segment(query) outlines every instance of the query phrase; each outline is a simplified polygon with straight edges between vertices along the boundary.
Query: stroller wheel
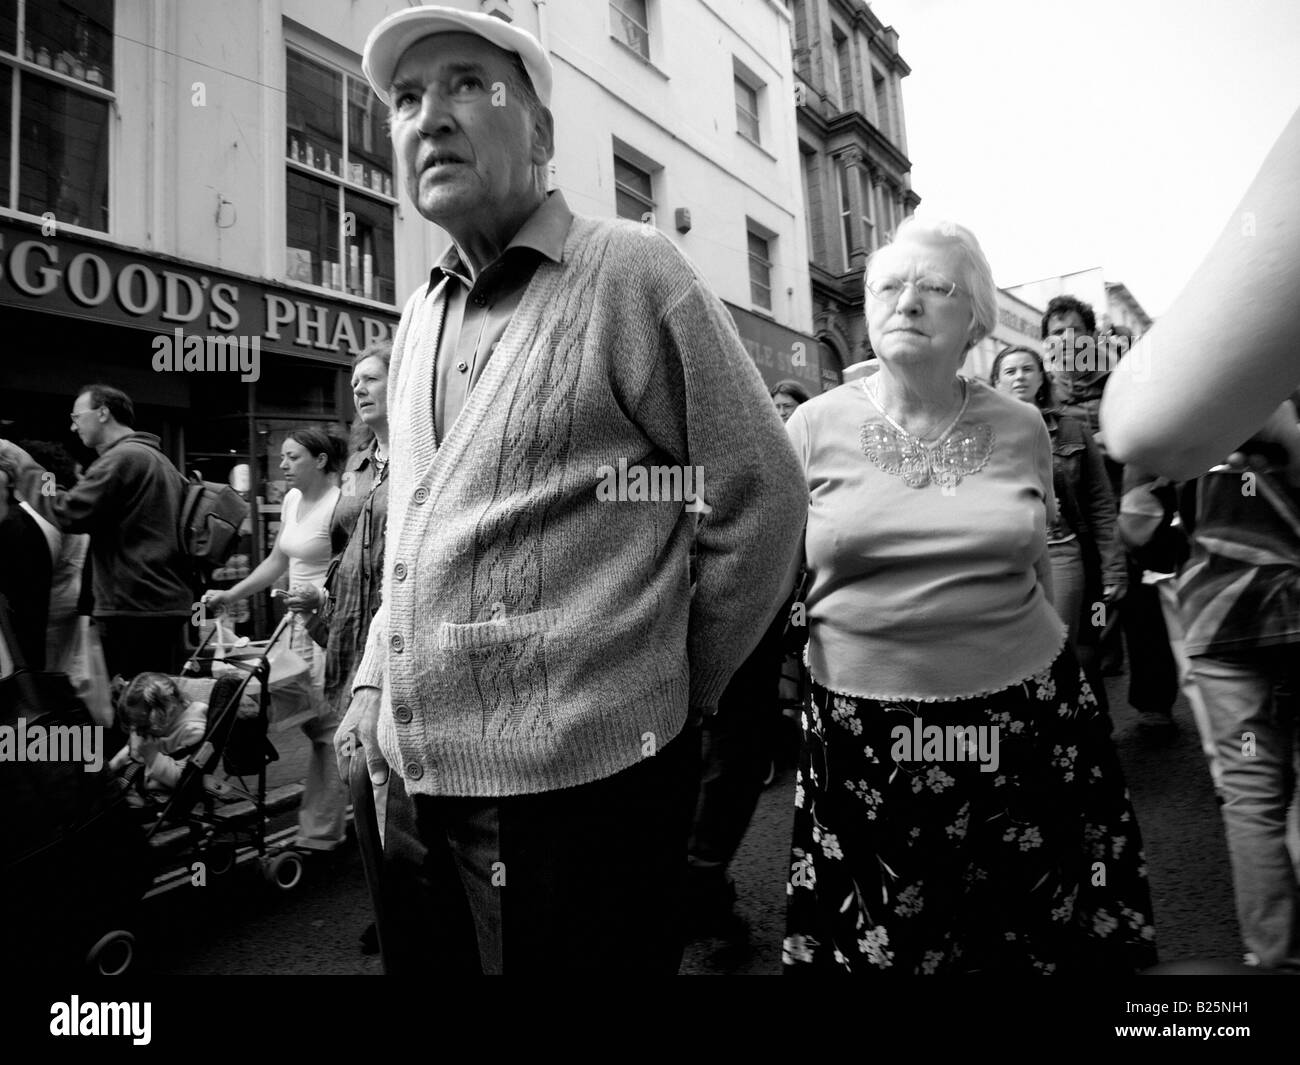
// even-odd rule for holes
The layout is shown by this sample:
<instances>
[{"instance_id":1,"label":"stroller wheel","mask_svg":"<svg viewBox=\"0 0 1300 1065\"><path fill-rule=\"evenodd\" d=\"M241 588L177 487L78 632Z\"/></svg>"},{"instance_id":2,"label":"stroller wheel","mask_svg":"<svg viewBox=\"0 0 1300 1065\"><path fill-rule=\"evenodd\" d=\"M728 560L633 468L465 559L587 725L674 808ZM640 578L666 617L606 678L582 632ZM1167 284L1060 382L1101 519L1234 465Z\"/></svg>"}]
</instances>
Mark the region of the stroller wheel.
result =
<instances>
[{"instance_id":1,"label":"stroller wheel","mask_svg":"<svg viewBox=\"0 0 1300 1065\"><path fill-rule=\"evenodd\" d=\"M235 867L237 855L237 849L233 843L226 841L210 844L202 850L201 855L207 863L208 871L213 877L218 878L228 875Z\"/></svg>"},{"instance_id":2,"label":"stroller wheel","mask_svg":"<svg viewBox=\"0 0 1300 1065\"><path fill-rule=\"evenodd\" d=\"M302 856L292 850L285 850L263 862L263 870L267 881L280 890L287 892L293 890L302 879L304 869Z\"/></svg>"},{"instance_id":3,"label":"stroller wheel","mask_svg":"<svg viewBox=\"0 0 1300 1065\"><path fill-rule=\"evenodd\" d=\"M135 936L129 931L118 929L105 934L87 953L86 964L93 974L111 976L121 975L129 969L134 959Z\"/></svg>"}]
</instances>

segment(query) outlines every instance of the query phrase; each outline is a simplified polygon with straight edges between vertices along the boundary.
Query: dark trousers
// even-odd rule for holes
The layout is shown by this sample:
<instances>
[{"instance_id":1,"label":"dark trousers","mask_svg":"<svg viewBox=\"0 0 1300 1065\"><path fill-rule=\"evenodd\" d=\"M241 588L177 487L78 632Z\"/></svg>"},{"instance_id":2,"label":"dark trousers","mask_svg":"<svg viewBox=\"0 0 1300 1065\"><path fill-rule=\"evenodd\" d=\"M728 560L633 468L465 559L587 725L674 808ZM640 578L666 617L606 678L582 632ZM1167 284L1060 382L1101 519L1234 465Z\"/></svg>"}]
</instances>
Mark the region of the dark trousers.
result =
<instances>
[{"instance_id":1,"label":"dark trousers","mask_svg":"<svg viewBox=\"0 0 1300 1065\"><path fill-rule=\"evenodd\" d=\"M690 857L706 864L726 866L735 855L754 812L768 766L777 750L778 691L783 657L779 647L764 640L739 669L720 698L718 711L705 719L703 728L702 777L689 848Z\"/></svg>"},{"instance_id":2,"label":"dark trousers","mask_svg":"<svg viewBox=\"0 0 1300 1065\"><path fill-rule=\"evenodd\" d=\"M684 947L680 908L688 834L699 783L700 730L691 726L653 756L605 780L548 793L500 798L429 797L396 800L392 785L386 815L380 937L386 972L391 975L468 974L548 975L558 973L676 975Z\"/></svg>"},{"instance_id":3,"label":"dark trousers","mask_svg":"<svg viewBox=\"0 0 1300 1065\"><path fill-rule=\"evenodd\" d=\"M109 675L119 674L128 681L139 672L154 671L172 675L178 674L188 655L186 632L189 616L134 617L102 616L96 618Z\"/></svg>"},{"instance_id":4,"label":"dark trousers","mask_svg":"<svg viewBox=\"0 0 1300 1065\"><path fill-rule=\"evenodd\" d=\"M1179 681L1177 667L1170 645L1158 588L1141 582L1142 569L1129 561L1129 589L1120 609L1120 620L1127 646L1129 675L1129 704L1137 711L1170 715L1179 691Z\"/></svg>"}]
</instances>

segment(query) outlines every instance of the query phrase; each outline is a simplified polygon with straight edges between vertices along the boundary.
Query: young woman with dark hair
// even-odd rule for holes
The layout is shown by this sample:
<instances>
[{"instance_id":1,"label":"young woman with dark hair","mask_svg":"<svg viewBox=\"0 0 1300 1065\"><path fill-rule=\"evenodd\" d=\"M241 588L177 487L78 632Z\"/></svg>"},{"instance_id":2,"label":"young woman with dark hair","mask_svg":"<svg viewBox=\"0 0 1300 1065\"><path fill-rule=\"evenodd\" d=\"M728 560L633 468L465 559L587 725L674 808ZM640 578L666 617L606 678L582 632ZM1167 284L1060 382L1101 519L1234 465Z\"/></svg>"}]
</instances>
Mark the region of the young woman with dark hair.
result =
<instances>
[{"instance_id":1,"label":"young woman with dark hair","mask_svg":"<svg viewBox=\"0 0 1300 1065\"><path fill-rule=\"evenodd\" d=\"M1058 503L1057 515L1048 530L1048 547L1053 572L1054 606L1069 630L1069 638L1097 691L1104 691L1094 670L1096 637L1101 631L1094 603L1112 604L1123 597L1128 583L1123 547L1118 537L1116 504L1101 451L1082 422L1058 409L1051 377L1039 352L1027 347L1007 347L994 360L990 381L995 388L1038 407L1048 428L1052 446L1054 485Z\"/></svg>"},{"instance_id":2,"label":"young woman with dark hair","mask_svg":"<svg viewBox=\"0 0 1300 1065\"><path fill-rule=\"evenodd\" d=\"M310 637L305 618L311 611L307 598L323 585L332 555L330 523L341 493L336 479L345 453L342 440L319 428L308 426L290 430L282 444L280 466L288 491L283 501L281 530L269 555L250 575L229 590L210 590L203 595L205 605L218 609L264 590L288 574L289 588L285 604L296 613L288 645L310 665L317 712L301 726L313 743L299 819L299 836L294 845L307 850L333 850L344 839L346 790L339 778L332 743L339 716L324 695L325 657Z\"/></svg>"}]
</instances>

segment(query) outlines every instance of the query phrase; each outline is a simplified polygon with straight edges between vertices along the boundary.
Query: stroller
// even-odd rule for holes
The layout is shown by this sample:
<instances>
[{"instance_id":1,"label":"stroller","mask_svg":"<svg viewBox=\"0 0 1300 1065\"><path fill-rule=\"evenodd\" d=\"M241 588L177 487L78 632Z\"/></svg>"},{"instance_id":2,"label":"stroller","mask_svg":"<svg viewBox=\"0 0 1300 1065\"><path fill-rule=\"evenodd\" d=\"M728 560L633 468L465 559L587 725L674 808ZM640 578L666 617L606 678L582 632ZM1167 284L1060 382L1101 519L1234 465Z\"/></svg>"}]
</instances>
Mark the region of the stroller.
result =
<instances>
[{"instance_id":1,"label":"stroller","mask_svg":"<svg viewBox=\"0 0 1300 1065\"><path fill-rule=\"evenodd\" d=\"M227 657L219 668L203 643L177 680L187 698L208 701L209 713L203 739L189 753L180 781L164 799L149 795L138 772L118 777L65 763L0 763L0 897L33 918L20 923L16 956L34 959L51 973L65 973L79 964L98 974L126 973L135 957L135 937L130 930L156 871L201 862L205 881L225 877L235 869L241 843L250 844L267 879L280 890L292 890L304 873L300 854L267 846L266 766L278 756L267 738L271 682L268 654L285 627L282 623L268 642ZM44 725L90 725L90 718L63 675L31 673L20 668L0 681L0 723L16 722L19 717ZM3 638L13 647L6 613L0 608Z\"/></svg>"},{"instance_id":2,"label":"stroller","mask_svg":"<svg viewBox=\"0 0 1300 1065\"><path fill-rule=\"evenodd\" d=\"M287 615L268 641L227 653L221 660L209 652L210 634L183 668L177 684L188 699L208 702L209 710L204 739L192 749L178 784L163 801L152 801L157 813L145 834L152 850L161 858L175 860L178 851L186 862L203 861L205 876L223 877L234 868L241 843L257 854L266 879L281 890L290 891L302 880L302 856L292 849L268 847L267 765L279 756L267 737L273 683L269 654L290 621Z\"/></svg>"}]
</instances>

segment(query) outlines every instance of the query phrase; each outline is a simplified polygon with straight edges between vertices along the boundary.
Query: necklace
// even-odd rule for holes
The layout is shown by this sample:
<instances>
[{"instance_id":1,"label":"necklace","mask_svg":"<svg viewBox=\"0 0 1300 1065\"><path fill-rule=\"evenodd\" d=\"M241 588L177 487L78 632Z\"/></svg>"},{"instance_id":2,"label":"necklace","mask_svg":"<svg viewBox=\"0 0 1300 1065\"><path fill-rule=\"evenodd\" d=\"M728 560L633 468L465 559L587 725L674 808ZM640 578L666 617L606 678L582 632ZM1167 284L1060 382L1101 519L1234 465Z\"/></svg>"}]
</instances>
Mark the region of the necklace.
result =
<instances>
[{"instance_id":1,"label":"necklace","mask_svg":"<svg viewBox=\"0 0 1300 1065\"><path fill-rule=\"evenodd\" d=\"M860 426L859 444L867 458L883 472L901 478L909 488L919 489L935 483L947 494L955 490L965 477L979 473L989 461L995 442L992 426L983 421L959 427L968 405L970 393L966 381L962 379L963 397L956 415L933 442L928 443L903 429L885 410L864 379L862 383L864 392L880 412L887 425L870 418Z\"/></svg>"},{"instance_id":2,"label":"necklace","mask_svg":"<svg viewBox=\"0 0 1300 1065\"><path fill-rule=\"evenodd\" d=\"M932 441L927 441L926 437L932 435L933 429L930 434L919 435L911 433L891 417L875 393L869 386L870 379L864 377L861 381L864 392L892 428L910 442L929 448L938 448L956 427L965 411L969 400L969 392L964 378L958 378L961 385L962 398L955 415Z\"/></svg>"}]
</instances>

